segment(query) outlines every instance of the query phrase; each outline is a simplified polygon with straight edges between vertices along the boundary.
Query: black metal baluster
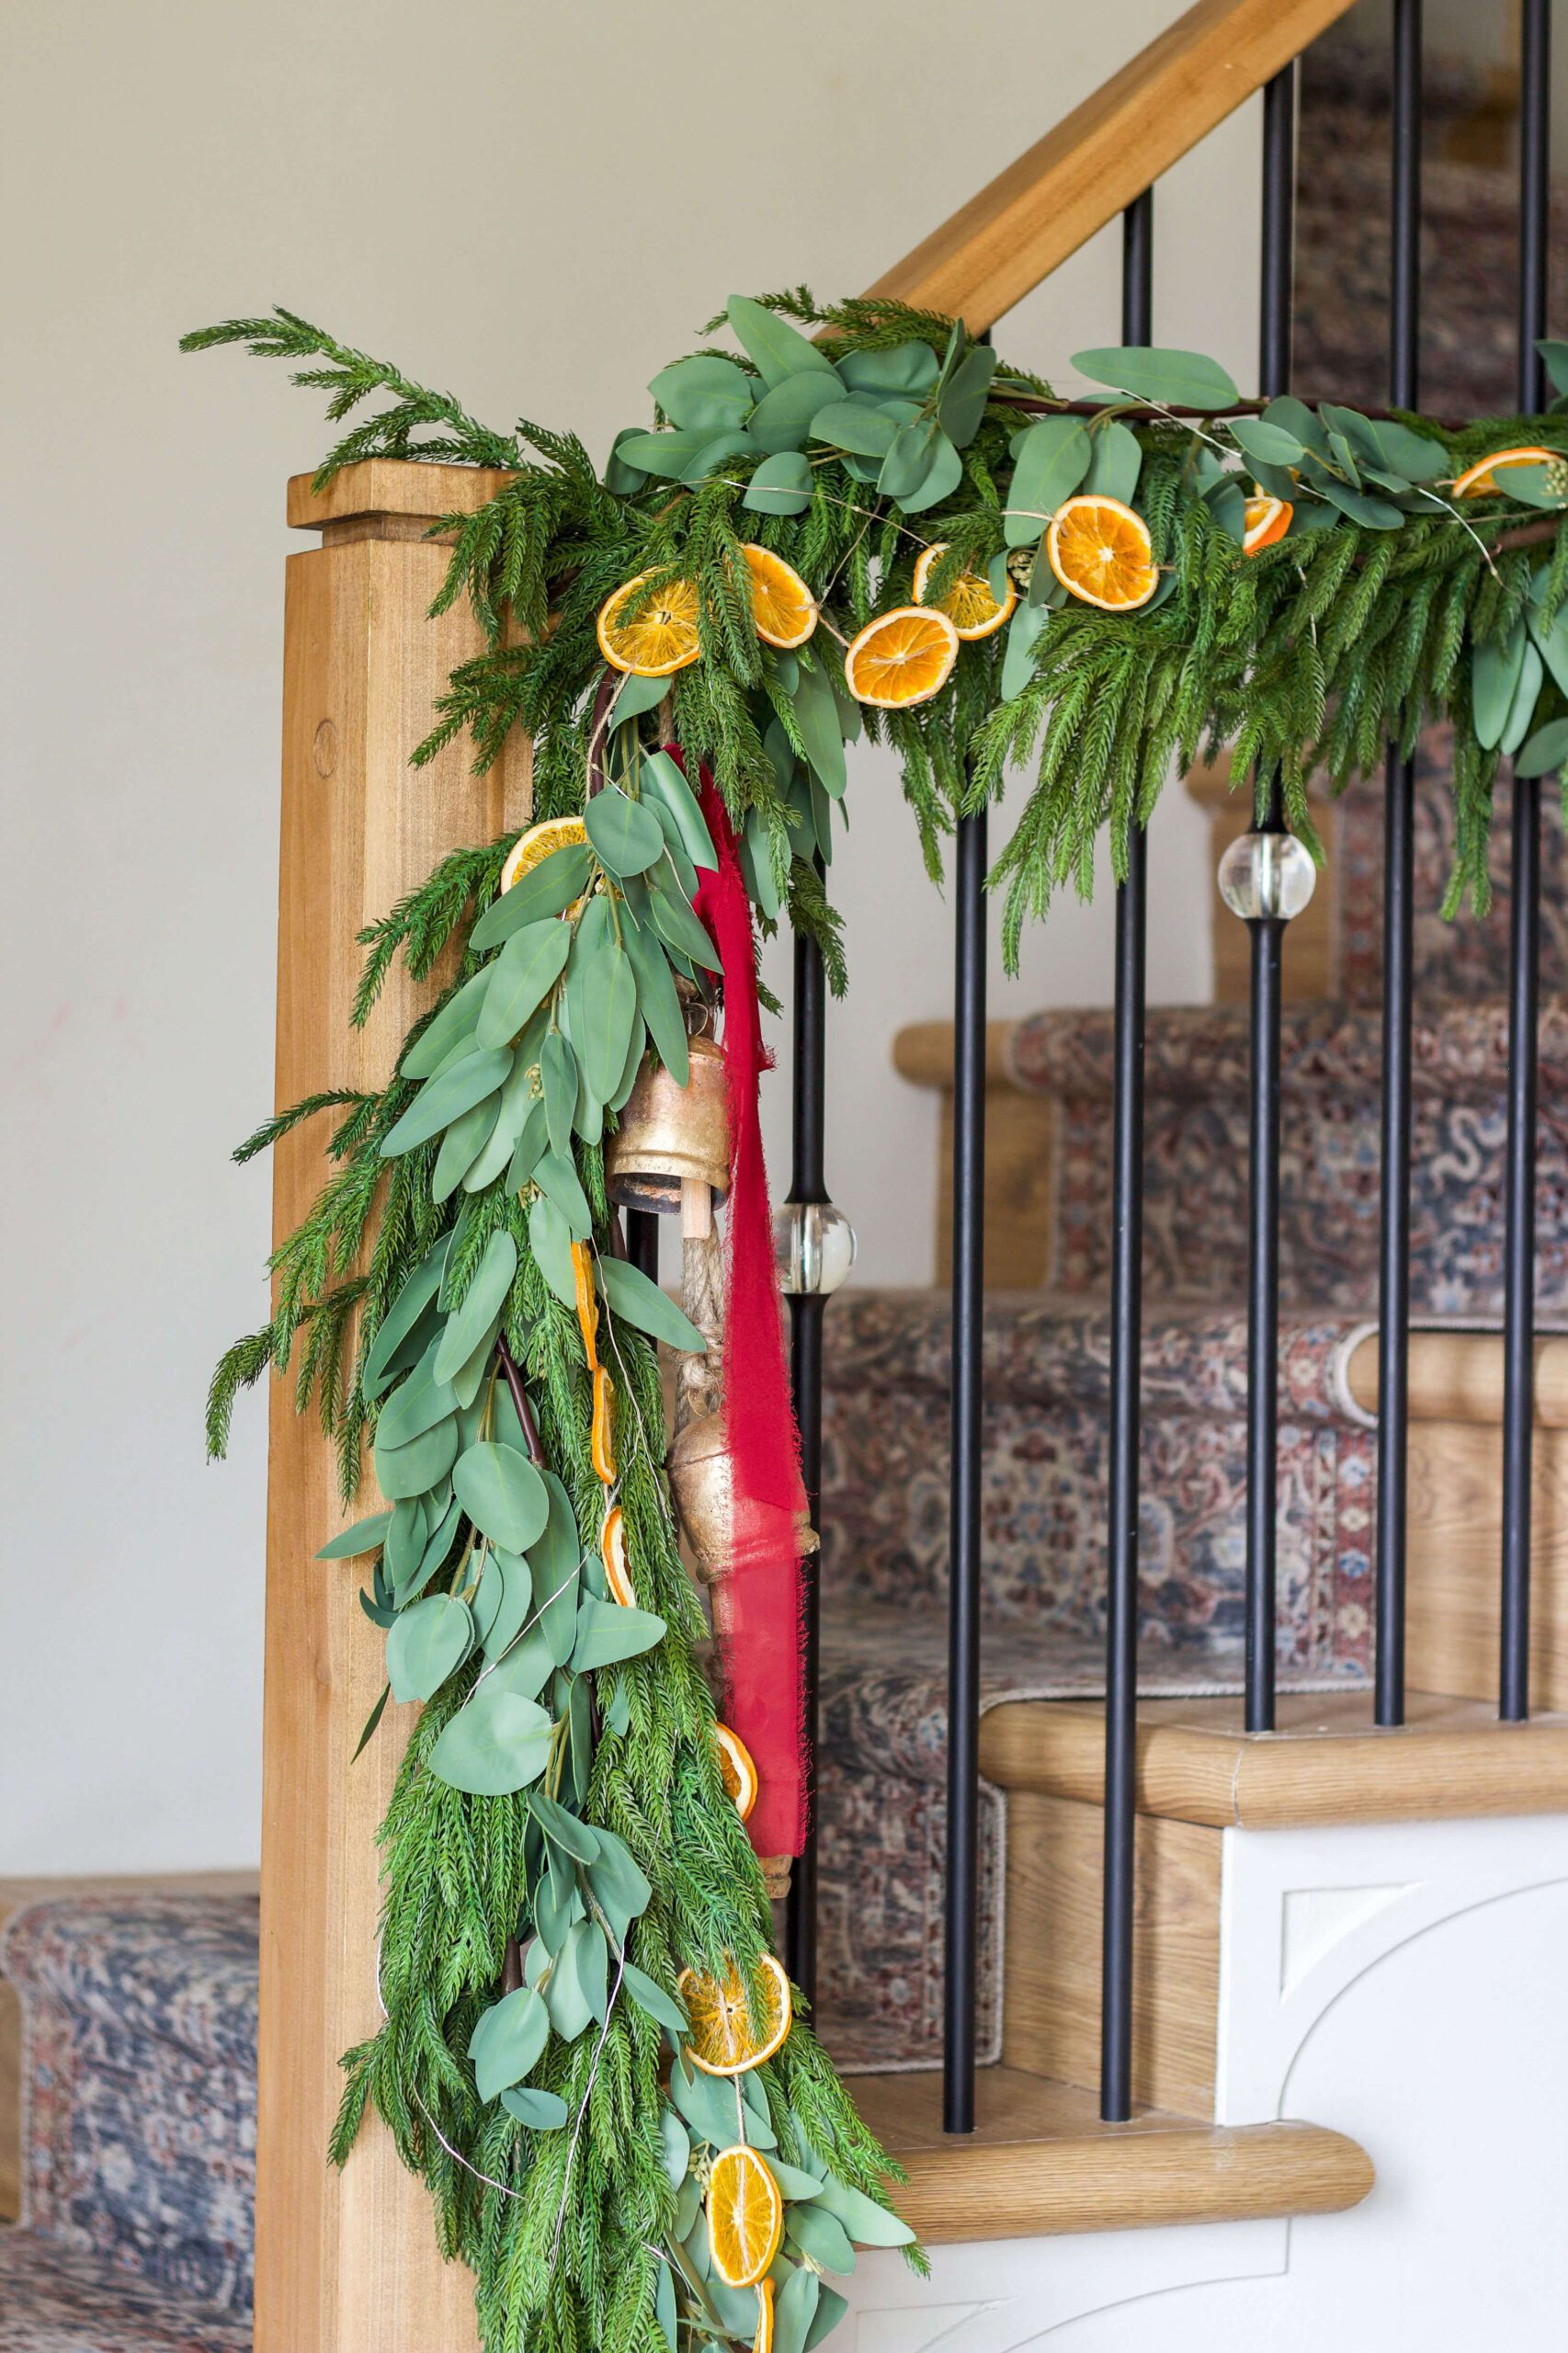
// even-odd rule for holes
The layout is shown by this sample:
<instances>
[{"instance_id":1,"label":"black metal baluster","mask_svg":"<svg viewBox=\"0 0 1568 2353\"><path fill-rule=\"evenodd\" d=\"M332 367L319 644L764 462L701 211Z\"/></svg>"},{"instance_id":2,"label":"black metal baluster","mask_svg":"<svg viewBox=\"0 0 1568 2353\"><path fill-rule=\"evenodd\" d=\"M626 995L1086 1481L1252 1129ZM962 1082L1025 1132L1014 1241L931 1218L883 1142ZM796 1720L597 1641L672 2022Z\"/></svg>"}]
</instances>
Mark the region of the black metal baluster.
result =
<instances>
[{"instance_id":1,"label":"black metal baluster","mask_svg":"<svg viewBox=\"0 0 1568 2353\"><path fill-rule=\"evenodd\" d=\"M1385 768L1382 1029L1383 1032L1381 1120L1378 1470L1374 1611L1374 1715L1379 1726L1403 1722L1411 1212L1410 1209L1415 762L1391 748ZM1392 46L1390 374L1392 401L1396 407L1414 408L1418 385L1422 0L1395 0Z\"/></svg>"},{"instance_id":2,"label":"black metal baluster","mask_svg":"<svg viewBox=\"0 0 1568 2353\"><path fill-rule=\"evenodd\" d=\"M1529 1708L1529 1629L1534 1375L1534 1259L1540 858L1540 779L1516 778L1513 787L1505 1269L1505 1393L1503 1439L1503 1521L1499 1713L1506 1722L1524 1721ZM1535 343L1545 333L1550 137L1550 0L1521 0L1519 404L1522 413L1540 409L1546 398L1544 369Z\"/></svg>"},{"instance_id":3,"label":"black metal baluster","mask_svg":"<svg viewBox=\"0 0 1568 2353\"><path fill-rule=\"evenodd\" d=\"M1278 1372L1282 916L1265 914L1250 918L1248 1339L1244 1723L1250 1732L1274 1729L1277 1552ZM1295 72L1293 63L1271 79L1264 90L1259 390L1267 398L1289 390L1293 240ZM1278 780L1271 785L1258 830L1267 835L1286 830Z\"/></svg>"},{"instance_id":4,"label":"black metal baluster","mask_svg":"<svg viewBox=\"0 0 1568 2353\"><path fill-rule=\"evenodd\" d=\"M978 1826L978 1782L986 986L985 877L988 825L984 811L960 819L955 860L955 968L952 1213L951 1449L943 2120L946 2132L965 2134L974 2130Z\"/></svg>"},{"instance_id":5,"label":"black metal baluster","mask_svg":"<svg viewBox=\"0 0 1568 2353\"><path fill-rule=\"evenodd\" d=\"M658 1212L631 1210L625 1212L627 1250L630 1262L651 1280L657 1282L659 1274L660 1218Z\"/></svg>"},{"instance_id":6,"label":"black metal baluster","mask_svg":"<svg viewBox=\"0 0 1568 2353\"><path fill-rule=\"evenodd\" d=\"M820 949L810 937L796 935L794 961L791 1203L822 1203L827 1200L824 1175L825 978ZM810 1290L789 1293L791 1331L791 1396L800 1436L802 1477L813 1528L820 1528L824 1292ZM786 1913L786 1963L790 1976L814 2006L817 1971L817 1834L813 1808L804 1849L792 1867ZM820 1556L814 1551L801 1561L802 1649L808 1769L814 1786L817 1733L820 1624Z\"/></svg>"},{"instance_id":7,"label":"black metal baluster","mask_svg":"<svg viewBox=\"0 0 1568 2353\"><path fill-rule=\"evenodd\" d=\"M1128 878L1117 890L1114 1036L1109 1465L1100 2116L1109 2122L1131 2117L1136 1751L1136 1654L1137 1650L1146 894L1146 835L1136 822L1130 832ZM1124 212L1122 339L1127 346L1151 342L1153 191L1147 190Z\"/></svg>"}]
</instances>

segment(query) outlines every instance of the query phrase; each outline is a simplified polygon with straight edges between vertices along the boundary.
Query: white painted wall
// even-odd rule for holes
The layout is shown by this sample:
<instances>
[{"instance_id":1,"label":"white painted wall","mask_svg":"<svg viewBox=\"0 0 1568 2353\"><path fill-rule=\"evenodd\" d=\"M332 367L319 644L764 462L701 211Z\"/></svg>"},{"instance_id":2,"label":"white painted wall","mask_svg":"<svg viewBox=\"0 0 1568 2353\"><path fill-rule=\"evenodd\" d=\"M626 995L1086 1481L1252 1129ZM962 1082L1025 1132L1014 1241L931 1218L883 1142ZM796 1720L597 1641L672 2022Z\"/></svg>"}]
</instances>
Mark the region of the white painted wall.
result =
<instances>
[{"instance_id":1,"label":"white painted wall","mask_svg":"<svg viewBox=\"0 0 1568 2353\"><path fill-rule=\"evenodd\" d=\"M597 449L643 411L642 385L728 293L806 278L825 294L868 282L1177 13L1176 0L1125 0L1108 11L1029 0L795 0L790 8L680 0L663 13L501 0L273 0L262 9L201 0L10 0L0 119L7 392L4 643L6 1121L5 1537L0 1544L0 1872L146 1870L242 1864L256 1853L264 1472L262 1409L243 1405L229 1467L202 1467L200 1404L220 1347L264 1318L268 1176L225 1155L270 1103L283 483L325 446L315 401L237 355L179 358L181 330L279 301L463 396L480 415L575 424ZM920 874L892 774L869 760L855 782L856 834L836 874L855 961L855 1008L833 1016L831 1177L862 1230L864 1279L928 1279L935 1116L889 1069L894 1028L949 1009L949 926ZM1160 190L1156 333L1252 369L1256 120L1249 107ZM1206 861L1196 812L1161 814L1150 973L1156 997L1206 995ZM1040 369L1118 334L1114 231L1003 325L1005 347ZM1109 912L1064 906L994 1008L1108 998Z\"/></svg>"}]
</instances>

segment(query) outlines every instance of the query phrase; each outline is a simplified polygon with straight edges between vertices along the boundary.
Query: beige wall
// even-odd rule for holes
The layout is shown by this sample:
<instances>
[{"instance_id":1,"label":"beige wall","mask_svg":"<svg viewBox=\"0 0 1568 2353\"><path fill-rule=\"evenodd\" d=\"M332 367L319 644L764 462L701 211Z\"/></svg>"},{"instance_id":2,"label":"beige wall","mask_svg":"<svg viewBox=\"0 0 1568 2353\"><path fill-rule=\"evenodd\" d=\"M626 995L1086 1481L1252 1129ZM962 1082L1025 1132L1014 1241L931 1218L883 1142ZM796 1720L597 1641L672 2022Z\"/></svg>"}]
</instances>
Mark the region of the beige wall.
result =
<instances>
[{"instance_id":1,"label":"beige wall","mask_svg":"<svg viewBox=\"0 0 1568 2353\"><path fill-rule=\"evenodd\" d=\"M324 447L319 411L278 370L230 355L178 358L181 330L279 300L462 396L482 415L577 424L596 449L642 412L642 386L728 293L805 278L824 293L863 285L1176 13L1164 0L1088 9L1060 0L676 1L663 12L494 0L10 0L0 122L6 284L6 920L5 1532L0 1555L0 1873L119 1871L243 1865L256 1852L264 1416L243 1404L229 1466L201 1464L202 1392L221 1346L264 1318L268 1175L225 1157L270 1100L283 481ZM934 1118L887 1066L894 1027L949 1008L949 923L925 882L887 764L857 770L853 842L835 872L857 978L853 1009L833 1012L830 1172L876 1279L927 1279ZM1160 191L1158 333L1252 369L1256 119L1249 108ZM1205 995L1206 859L1193 813L1161 816L1151 968L1156 995ZM1002 326L1005 347L1040 369L1118 332L1114 233ZM998 1007L1108 997L1108 904L1062 907Z\"/></svg>"}]
</instances>

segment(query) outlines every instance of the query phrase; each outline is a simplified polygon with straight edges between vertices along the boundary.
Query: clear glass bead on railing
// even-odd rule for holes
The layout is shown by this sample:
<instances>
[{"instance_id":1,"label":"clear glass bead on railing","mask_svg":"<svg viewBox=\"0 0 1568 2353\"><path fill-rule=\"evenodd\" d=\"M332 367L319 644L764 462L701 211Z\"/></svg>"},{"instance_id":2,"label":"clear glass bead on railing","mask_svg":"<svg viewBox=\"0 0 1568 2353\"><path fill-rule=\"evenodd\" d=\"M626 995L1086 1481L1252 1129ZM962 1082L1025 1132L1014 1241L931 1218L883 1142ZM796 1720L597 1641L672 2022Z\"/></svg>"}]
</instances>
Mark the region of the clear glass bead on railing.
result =
<instances>
[{"instance_id":1,"label":"clear glass bead on railing","mask_svg":"<svg viewBox=\"0 0 1568 2353\"><path fill-rule=\"evenodd\" d=\"M774 1252L782 1290L787 1294L828 1294L839 1289L852 1269L857 1245L855 1232L846 1217L832 1203L786 1203L775 1212L773 1222Z\"/></svg>"},{"instance_id":2,"label":"clear glass bead on railing","mask_svg":"<svg viewBox=\"0 0 1568 2353\"><path fill-rule=\"evenodd\" d=\"M1316 870L1310 853L1293 835L1282 832L1247 832L1231 844L1222 856L1218 871L1219 889L1227 907L1245 921L1265 918L1290 919L1301 914L1309 904L1315 887Z\"/></svg>"}]
</instances>

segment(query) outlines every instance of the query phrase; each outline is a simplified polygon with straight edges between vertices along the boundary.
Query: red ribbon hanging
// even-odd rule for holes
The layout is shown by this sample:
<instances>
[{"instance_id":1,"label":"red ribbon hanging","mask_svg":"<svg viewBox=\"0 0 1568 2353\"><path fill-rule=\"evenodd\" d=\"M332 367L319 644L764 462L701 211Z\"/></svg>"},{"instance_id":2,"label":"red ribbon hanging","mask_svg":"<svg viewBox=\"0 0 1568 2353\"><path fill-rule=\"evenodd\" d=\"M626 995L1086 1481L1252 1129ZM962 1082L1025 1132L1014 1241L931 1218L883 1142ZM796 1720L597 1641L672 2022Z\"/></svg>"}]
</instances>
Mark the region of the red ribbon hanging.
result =
<instances>
[{"instance_id":1,"label":"red ribbon hanging","mask_svg":"<svg viewBox=\"0 0 1568 2353\"><path fill-rule=\"evenodd\" d=\"M751 915L730 819L710 775L702 769L698 796L720 859L717 872L700 868L695 907L714 942L725 983L722 1039L731 1116L731 1183L725 1216L726 1284L724 1419L733 1492L731 1563L715 1599L726 1681L725 1719L748 1749L758 1772L759 1792L747 1829L758 1855L799 1855L806 1838L809 1780L804 1704L800 1540L807 1507L788 1380L758 1103L759 1074L773 1063L762 1040ZM684 769L679 749L665 746Z\"/></svg>"}]
</instances>

